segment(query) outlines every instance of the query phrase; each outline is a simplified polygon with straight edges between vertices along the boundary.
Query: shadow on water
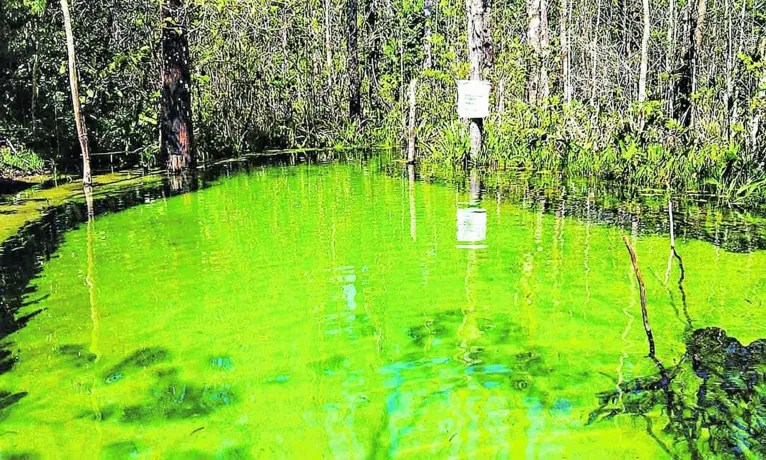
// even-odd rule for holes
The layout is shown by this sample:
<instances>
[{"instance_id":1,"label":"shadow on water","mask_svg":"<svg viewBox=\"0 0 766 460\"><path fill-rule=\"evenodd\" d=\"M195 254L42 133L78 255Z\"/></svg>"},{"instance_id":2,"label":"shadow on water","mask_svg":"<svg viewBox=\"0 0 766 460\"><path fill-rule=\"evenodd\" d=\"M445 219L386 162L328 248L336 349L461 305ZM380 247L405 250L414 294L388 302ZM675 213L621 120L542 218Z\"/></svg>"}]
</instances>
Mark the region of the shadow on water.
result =
<instances>
[{"instance_id":1,"label":"shadow on water","mask_svg":"<svg viewBox=\"0 0 766 460\"><path fill-rule=\"evenodd\" d=\"M47 209L40 219L26 225L15 235L7 239L0 247L0 374L10 371L18 358L9 337L43 311L33 307L46 297L34 297L34 289L29 282L36 277L61 244L65 233L87 222L90 217L116 212L160 199L208 187L219 178L268 166L293 166L301 164L328 163L345 157L335 152L311 152L248 157L238 161L233 160L199 167L196 175L189 177L166 177L151 185L127 186L102 192L96 186L91 193L86 192L82 199ZM153 406L168 407L163 413L170 418L179 417L190 411L196 413L204 412L233 400L227 389L197 388L179 381L170 381L167 376L159 376L157 384L167 387L156 391L157 401L126 409L126 419L137 421L148 415ZM119 381L130 374L131 370L167 360L167 350L144 349L137 352L104 376L106 383ZM85 351L81 345L65 345L57 351L72 365L86 365L96 357ZM4 418L11 406L26 396L27 392L11 393L0 388L0 421ZM186 396L180 399L174 394L179 387Z\"/></svg>"},{"instance_id":2,"label":"shadow on water","mask_svg":"<svg viewBox=\"0 0 766 460\"><path fill-rule=\"evenodd\" d=\"M654 354L654 340L648 321L643 283L632 249L627 242L641 290L642 311L649 348L649 357L659 370L656 375L644 376L619 384L616 389L597 394L600 406L589 414L588 425L622 415L640 417L645 420L647 433L672 457L677 457L675 449L666 445L654 431L653 425L657 412L665 425L662 431L673 438L676 446L681 445L692 458L727 457L762 458L766 457L766 339L759 339L746 346L720 328L712 327L695 329L686 307L686 296L683 285L685 274L682 259L675 249L673 232L671 230L671 253L668 270L673 257L678 260L680 271L678 286L683 301L683 319L686 323L685 352L673 367L666 368Z\"/></svg>"}]
</instances>

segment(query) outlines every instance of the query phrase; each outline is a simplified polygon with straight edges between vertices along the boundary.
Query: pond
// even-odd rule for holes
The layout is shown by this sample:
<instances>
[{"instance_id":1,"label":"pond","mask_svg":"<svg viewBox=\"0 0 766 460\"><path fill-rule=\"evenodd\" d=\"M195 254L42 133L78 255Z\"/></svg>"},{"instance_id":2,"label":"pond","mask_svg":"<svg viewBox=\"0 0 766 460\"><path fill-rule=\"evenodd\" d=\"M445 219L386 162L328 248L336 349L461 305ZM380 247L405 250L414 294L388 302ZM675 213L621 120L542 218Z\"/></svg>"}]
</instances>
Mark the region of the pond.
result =
<instances>
[{"instance_id":1,"label":"pond","mask_svg":"<svg viewBox=\"0 0 766 460\"><path fill-rule=\"evenodd\" d=\"M654 458L711 454L757 456L763 453L763 354L766 250L734 252L698 238L677 237L676 248L683 260L684 280L675 259L669 264L670 236L629 226L628 240L635 249L646 286L647 308L657 355L672 383L649 382L661 373L648 355L637 282L619 225L567 213L565 206L548 211L481 190L475 180L467 187L411 180L406 171L392 174L377 161L259 167L223 176L196 192L173 196L135 194L128 209L103 215L55 237L56 243L37 250L35 262L22 250L4 255L5 271L35 271L28 285L4 288L3 352L0 368L0 453L36 457L103 458L394 457L495 457L568 458L575 457Z\"/></svg>"}]
</instances>

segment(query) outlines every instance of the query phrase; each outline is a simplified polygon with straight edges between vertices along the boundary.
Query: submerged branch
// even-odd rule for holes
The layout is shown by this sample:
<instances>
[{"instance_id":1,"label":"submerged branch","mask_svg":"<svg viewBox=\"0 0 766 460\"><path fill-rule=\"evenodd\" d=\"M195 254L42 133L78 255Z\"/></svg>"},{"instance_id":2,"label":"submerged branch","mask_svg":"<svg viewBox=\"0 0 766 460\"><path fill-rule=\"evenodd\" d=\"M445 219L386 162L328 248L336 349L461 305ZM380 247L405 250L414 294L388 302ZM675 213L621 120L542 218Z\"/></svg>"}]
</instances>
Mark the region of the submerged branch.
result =
<instances>
[{"instance_id":1,"label":"submerged branch","mask_svg":"<svg viewBox=\"0 0 766 460\"><path fill-rule=\"evenodd\" d=\"M627 236L623 235L623 241L629 253L634 271L639 285L641 306L643 323L646 334L649 344L649 357L655 360L655 344L652 331L649 323L646 302L646 292L645 287L635 252L629 242Z\"/></svg>"}]
</instances>

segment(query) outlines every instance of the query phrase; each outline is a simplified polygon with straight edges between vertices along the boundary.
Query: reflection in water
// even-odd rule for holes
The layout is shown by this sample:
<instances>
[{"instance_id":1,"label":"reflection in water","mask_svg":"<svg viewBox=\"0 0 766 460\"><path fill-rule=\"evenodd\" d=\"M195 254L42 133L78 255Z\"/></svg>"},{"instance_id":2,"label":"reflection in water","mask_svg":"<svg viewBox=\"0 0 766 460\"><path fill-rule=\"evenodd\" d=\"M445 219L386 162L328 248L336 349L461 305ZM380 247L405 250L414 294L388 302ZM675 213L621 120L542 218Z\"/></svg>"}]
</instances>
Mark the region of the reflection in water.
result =
<instances>
[{"instance_id":1,"label":"reflection in water","mask_svg":"<svg viewBox=\"0 0 766 460\"><path fill-rule=\"evenodd\" d=\"M677 365L662 371L659 375L639 378L621 384L617 390L597 394L601 406L590 414L589 423L613 418L623 413L646 418L658 409L662 410L662 421L668 425L663 430L676 438L693 458L706 458L712 455L762 458L766 453L766 412L766 381L763 370L766 365L766 340L761 339L745 346L721 329L713 327L695 330L686 340L686 351ZM649 422L646 430L669 453L670 448L657 439Z\"/></svg>"},{"instance_id":2,"label":"reflection in water","mask_svg":"<svg viewBox=\"0 0 766 460\"><path fill-rule=\"evenodd\" d=\"M558 195L547 206L560 214L533 213L504 200L484 221L484 249L456 249L456 208L480 207L477 182L457 199L453 190L440 185L377 174L376 165L334 165L255 169L185 196L135 194L130 200L147 204L123 212L98 215L106 207L95 189L94 212L99 218L87 226L85 202L76 205L70 217L60 213L42 231L34 254L4 246L0 274L14 283L3 285L2 305L15 306L14 321L44 308L3 339L15 366L0 376L0 450L3 456L27 453L43 456L95 457L128 457L327 457L358 458L405 457L509 457L574 458L597 454L617 458L654 458L666 455L642 426L626 416L586 425L598 391L611 388L617 360L623 355L624 384L652 372L644 356L643 337L641 326L626 329L622 303L633 297L618 229L573 219ZM719 327L745 343L762 335L765 253L714 255L710 244L678 240L689 277L683 282L697 328ZM661 280L647 280L659 356L676 356L686 343L685 326L673 313L672 300ZM648 272L665 270L668 239L638 235L635 245ZM675 454L673 437L661 431L665 417L657 410L643 414L655 423L655 435ZM411 238L414 215L417 238ZM627 403L635 394L623 391Z\"/></svg>"},{"instance_id":3,"label":"reflection in water","mask_svg":"<svg viewBox=\"0 0 766 460\"><path fill-rule=\"evenodd\" d=\"M415 167L412 163L407 165L408 177L408 193L409 197L410 219L410 234L413 241L417 241L416 234L416 217L415 194Z\"/></svg>"},{"instance_id":4,"label":"reflection in water","mask_svg":"<svg viewBox=\"0 0 766 460\"><path fill-rule=\"evenodd\" d=\"M481 199L481 178L479 172L475 169L471 171L469 186L469 200L466 207L458 207L457 212L457 240L459 249L482 249L487 246L479 243L486 241L487 211L479 206Z\"/></svg>"}]
</instances>

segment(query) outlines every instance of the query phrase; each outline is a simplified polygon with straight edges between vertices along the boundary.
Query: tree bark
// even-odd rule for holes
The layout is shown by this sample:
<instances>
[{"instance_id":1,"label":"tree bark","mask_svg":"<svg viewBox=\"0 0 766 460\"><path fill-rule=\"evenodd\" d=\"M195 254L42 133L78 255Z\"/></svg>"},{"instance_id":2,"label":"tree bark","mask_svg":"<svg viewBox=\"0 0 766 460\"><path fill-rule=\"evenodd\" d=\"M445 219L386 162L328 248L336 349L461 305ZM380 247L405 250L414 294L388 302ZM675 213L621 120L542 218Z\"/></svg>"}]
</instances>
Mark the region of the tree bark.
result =
<instances>
[{"instance_id":1,"label":"tree bark","mask_svg":"<svg viewBox=\"0 0 766 460\"><path fill-rule=\"evenodd\" d=\"M678 88L679 102L676 111L676 118L681 125L688 127L692 125L694 117L692 99L692 95L696 89L697 70L699 66L699 50L701 46L705 15L706 15L706 0L698 0L696 11L691 11L692 6L689 4L686 15L689 37L689 44L686 51L683 56L683 64L681 68L678 84Z\"/></svg>"},{"instance_id":2,"label":"tree bark","mask_svg":"<svg viewBox=\"0 0 766 460\"><path fill-rule=\"evenodd\" d=\"M571 104L572 98L572 93L570 71L571 62L570 53L570 47L568 37L569 29L568 31L569 0L561 0L560 5L561 10L560 15L560 41L562 64L562 77L564 100L567 105Z\"/></svg>"},{"instance_id":3,"label":"tree bark","mask_svg":"<svg viewBox=\"0 0 766 460\"><path fill-rule=\"evenodd\" d=\"M643 32L641 46L641 55L639 77L638 100L640 102L645 102L647 95L646 87L648 66L648 46L650 35L650 21L649 0L643 0Z\"/></svg>"},{"instance_id":4,"label":"tree bark","mask_svg":"<svg viewBox=\"0 0 766 460\"><path fill-rule=\"evenodd\" d=\"M591 103L597 100L597 80L598 58L598 36L600 27L602 0L598 0L597 11L596 24L593 36L593 43L592 70L591 93Z\"/></svg>"},{"instance_id":5,"label":"tree bark","mask_svg":"<svg viewBox=\"0 0 766 460\"><path fill-rule=\"evenodd\" d=\"M674 106L674 96L672 75L673 73L675 47L676 29L676 0L669 0L668 13L667 47L666 56L666 72L668 80L666 97L667 101L667 108L670 114L670 112Z\"/></svg>"},{"instance_id":6,"label":"tree bark","mask_svg":"<svg viewBox=\"0 0 766 460\"><path fill-rule=\"evenodd\" d=\"M431 27L434 3L434 0L424 0L424 5L425 25L423 41L424 55L424 69L428 70L433 67L432 50L432 29Z\"/></svg>"},{"instance_id":7,"label":"tree bark","mask_svg":"<svg viewBox=\"0 0 766 460\"><path fill-rule=\"evenodd\" d=\"M416 148L415 145L416 137L415 133L416 117L416 97L417 79L413 78L410 83L409 88L409 114L408 151L407 162L411 164L415 162L415 153Z\"/></svg>"},{"instance_id":8,"label":"tree bark","mask_svg":"<svg viewBox=\"0 0 766 460\"><path fill-rule=\"evenodd\" d=\"M64 21L67 43L70 87L72 99L75 122L82 154L83 166L83 186L90 186L92 183L92 177L90 163L90 156L87 131L83 114L81 109L78 84L75 49L70 12L67 0L61 0L61 5Z\"/></svg>"},{"instance_id":9,"label":"tree bark","mask_svg":"<svg viewBox=\"0 0 766 460\"><path fill-rule=\"evenodd\" d=\"M332 51L332 31L331 16L332 0L324 0L325 43L326 65L328 91L330 91L332 87L333 76Z\"/></svg>"},{"instance_id":10,"label":"tree bark","mask_svg":"<svg viewBox=\"0 0 766 460\"><path fill-rule=\"evenodd\" d=\"M488 27L490 7L490 0L467 0L468 36L469 78L473 80L482 80L484 71L488 67L491 57L491 45ZM470 123L470 159L475 160L481 155L483 139L483 118L471 118Z\"/></svg>"},{"instance_id":11,"label":"tree bark","mask_svg":"<svg viewBox=\"0 0 766 460\"><path fill-rule=\"evenodd\" d=\"M161 157L167 159L168 169L172 174L196 168L192 117L190 60L187 35L187 19L183 6L183 0L164 0L161 8L162 30L162 52L163 60L162 75L160 140L161 138Z\"/></svg>"},{"instance_id":12,"label":"tree bark","mask_svg":"<svg viewBox=\"0 0 766 460\"><path fill-rule=\"evenodd\" d=\"M361 117L361 84L359 68L358 51L358 9L357 0L347 0L347 13L346 17L347 33L347 50L348 56L347 60L349 77L349 116L352 121L358 121Z\"/></svg>"},{"instance_id":13,"label":"tree bark","mask_svg":"<svg viewBox=\"0 0 766 460\"><path fill-rule=\"evenodd\" d=\"M547 0L527 0L528 29L527 34L528 44L533 48L533 63L531 67L527 90L528 94L528 103L536 105L547 99L549 95L549 87L547 71L548 26L547 9Z\"/></svg>"}]
</instances>

